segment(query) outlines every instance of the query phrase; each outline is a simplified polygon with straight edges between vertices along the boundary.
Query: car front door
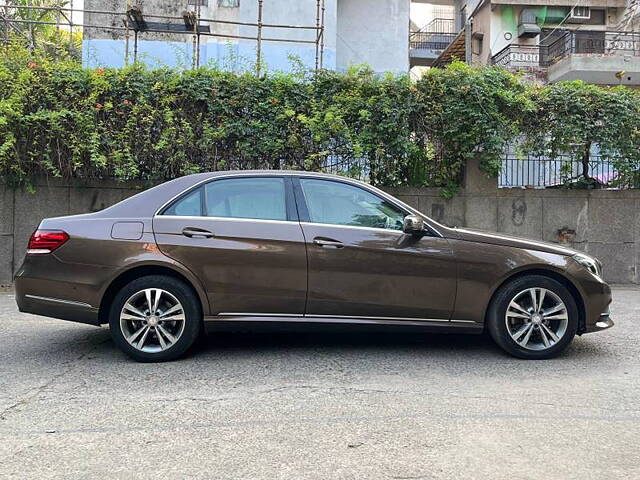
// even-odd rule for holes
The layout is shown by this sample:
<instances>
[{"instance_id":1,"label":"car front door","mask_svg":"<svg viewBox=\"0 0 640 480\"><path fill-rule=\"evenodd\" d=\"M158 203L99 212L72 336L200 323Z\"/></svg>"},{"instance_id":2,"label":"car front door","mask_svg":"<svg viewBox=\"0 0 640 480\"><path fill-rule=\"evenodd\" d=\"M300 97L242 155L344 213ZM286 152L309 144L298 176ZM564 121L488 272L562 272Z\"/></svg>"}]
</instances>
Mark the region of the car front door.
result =
<instances>
[{"instance_id":1,"label":"car front door","mask_svg":"<svg viewBox=\"0 0 640 480\"><path fill-rule=\"evenodd\" d=\"M384 319L449 320L456 294L456 266L448 241L436 234L419 237L402 233L403 217L408 213L397 205L368 190L347 182L302 176L293 180L302 226L307 245L308 263L308 290L306 315L313 316L354 317L380 317Z\"/></svg>"},{"instance_id":2,"label":"car front door","mask_svg":"<svg viewBox=\"0 0 640 480\"><path fill-rule=\"evenodd\" d=\"M208 295L211 311L215 314L247 315L282 314L304 314L306 293L307 263L304 239L297 215L291 179L283 176L238 177L215 179L186 193L154 217L153 226L157 244L163 253L185 265L200 279Z\"/></svg>"}]
</instances>

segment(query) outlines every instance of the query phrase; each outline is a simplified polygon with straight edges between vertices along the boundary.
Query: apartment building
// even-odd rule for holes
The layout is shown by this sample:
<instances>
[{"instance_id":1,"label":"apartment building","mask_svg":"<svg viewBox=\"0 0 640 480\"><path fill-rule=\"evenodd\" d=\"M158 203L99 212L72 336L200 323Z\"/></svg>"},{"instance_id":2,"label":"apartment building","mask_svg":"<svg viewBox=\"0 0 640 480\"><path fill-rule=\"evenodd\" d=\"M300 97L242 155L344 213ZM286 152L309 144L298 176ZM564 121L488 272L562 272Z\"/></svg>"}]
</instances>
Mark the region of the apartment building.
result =
<instances>
[{"instance_id":1,"label":"apartment building","mask_svg":"<svg viewBox=\"0 0 640 480\"><path fill-rule=\"evenodd\" d=\"M443 51L430 64L434 66L442 66L456 58L478 65L496 64L515 72L521 72L535 82L553 82L578 79L595 84L640 86L640 26L637 0L582 0L576 3L565 0L463 0L451 3L455 10L455 33Z\"/></svg>"}]
</instances>

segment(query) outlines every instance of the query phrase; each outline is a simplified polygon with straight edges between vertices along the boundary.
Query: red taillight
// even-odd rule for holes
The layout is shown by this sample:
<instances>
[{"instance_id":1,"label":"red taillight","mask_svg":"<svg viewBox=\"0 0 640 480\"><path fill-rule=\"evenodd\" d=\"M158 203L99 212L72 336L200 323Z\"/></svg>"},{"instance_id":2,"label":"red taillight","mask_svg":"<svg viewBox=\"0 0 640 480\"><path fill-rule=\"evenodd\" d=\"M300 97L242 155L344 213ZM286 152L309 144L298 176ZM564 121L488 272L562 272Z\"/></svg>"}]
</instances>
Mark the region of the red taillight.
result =
<instances>
[{"instance_id":1,"label":"red taillight","mask_svg":"<svg viewBox=\"0 0 640 480\"><path fill-rule=\"evenodd\" d=\"M66 232L59 230L36 230L31 236L29 240L27 253L32 254L46 254L52 252L64 244L69 238L68 234Z\"/></svg>"}]
</instances>

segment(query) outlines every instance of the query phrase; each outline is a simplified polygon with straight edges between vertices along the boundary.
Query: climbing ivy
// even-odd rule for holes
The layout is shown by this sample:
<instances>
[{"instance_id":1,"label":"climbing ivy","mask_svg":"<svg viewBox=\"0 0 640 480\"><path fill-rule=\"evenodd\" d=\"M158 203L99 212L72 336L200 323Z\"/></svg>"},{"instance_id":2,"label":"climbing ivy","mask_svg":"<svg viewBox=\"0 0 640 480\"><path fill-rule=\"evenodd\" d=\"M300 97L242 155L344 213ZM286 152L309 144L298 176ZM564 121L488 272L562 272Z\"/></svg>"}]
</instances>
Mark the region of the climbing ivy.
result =
<instances>
[{"instance_id":1,"label":"climbing ivy","mask_svg":"<svg viewBox=\"0 0 640 480\"><path fill-rule=\"evenodd\" d=\"M85 69L72 60L53 60L15 47L0 57L0 178L11 185L29 186L33 176L159 181L205 170L267 168L331 171L362 178L383 186L442 186L444 194L453 194L459 185L465 162L475 156L489 176L498 174L505 145L516 142L524 150L546 153L584 151L588 143L598 142L602 153L618 160L630 173L637 172L640 104L638 92L622 88L601 88L577 82L534 88L504 70L492 67L476 68L457 62L444 69L431 69L415 84L405 76L377 75L365 67L356 67L343 74L330 71L269 74L259 77L207 68L185 71L167 69L149 70L140 64L121 69Z\"/></svg>"}]
</instances>

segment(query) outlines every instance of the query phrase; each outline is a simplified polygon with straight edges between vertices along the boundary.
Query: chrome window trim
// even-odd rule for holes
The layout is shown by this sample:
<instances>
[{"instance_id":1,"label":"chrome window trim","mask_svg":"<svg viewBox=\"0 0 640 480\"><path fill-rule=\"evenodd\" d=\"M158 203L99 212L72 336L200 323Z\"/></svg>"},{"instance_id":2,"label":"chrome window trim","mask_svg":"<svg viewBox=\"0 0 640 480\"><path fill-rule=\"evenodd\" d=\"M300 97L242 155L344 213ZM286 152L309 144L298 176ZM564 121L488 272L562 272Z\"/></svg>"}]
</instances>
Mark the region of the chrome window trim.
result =
<instances>
[{"instance_id":1,"label":"chrome window trim","mask_svg":"<svg viewBox=\"0 0 640 480\"><path fill-rule=\"evenodd\" d=\"M296 220L283 220L261 219L254 218L234 217L225 217L203 216L164 215L159 215L159 217L171 219L179 219L202 220L229 221L249 222L253 223L257 222L279 224L290 224L297 225L300 223Z\"/></svg>"},{"instance_id":2,"label":"chrome window trim","mask_svg":"<svg viewBox=\"0 0 640 480\"><path fill-rule=\"evenodd\" d=\"M252 172L232 171L211 176L201 180L174 196L158 208L153 215L153 218L160 216L159 212L169 206L173 201L204 184L221 179L225 179L237 177L288 177L324 179L328 181L337 181L365 189L371 193L382 197L397 207L409 212L420 216L425 219L430 230L438 237L444 238L444 236L434 225L436 222L422 213L389 194L379 189L368 184L344 177L334 175L311 172L303 172L281 171L273 170L275 171ZM212 218L210 217L197 217L200 218Z\"/></svg>"},{"instance_id":3,"label":"chrome window trim","mask_svg":"<svg viewBox=\"0 0 640 480\"><path fill-rule=\"evenodd\" d=\"M83 302L55 298L29 294L25 294L25 298L28 298L33 300L50 302L51 303L56 303L68 305L75 306L83 308L94 308L90 304Z\"/></svg>"},{"instance_id":4,"label":"chrome window trim","mask_svg":"<svg viewBox=\"0 0 640 480\"><path fill-rule=\"evenodd\" d=\"M306 222L299 222L303 226L317 226L321 227L344 228L366 230L380 231L387 232L393 232L397 233L401 235L406 235L402 230L388 229L376 227L370 227L351 225L336 224L330 223Z\"/></svg>"}]
</instances>

